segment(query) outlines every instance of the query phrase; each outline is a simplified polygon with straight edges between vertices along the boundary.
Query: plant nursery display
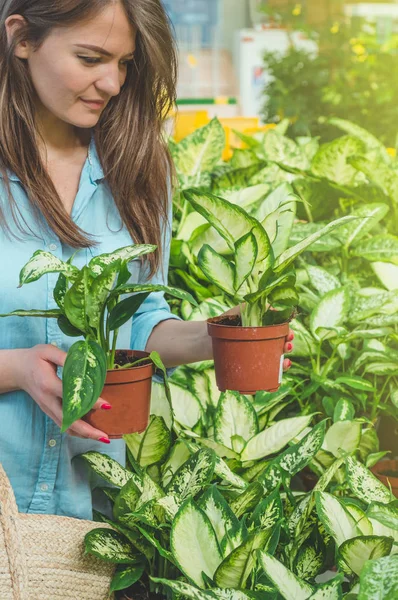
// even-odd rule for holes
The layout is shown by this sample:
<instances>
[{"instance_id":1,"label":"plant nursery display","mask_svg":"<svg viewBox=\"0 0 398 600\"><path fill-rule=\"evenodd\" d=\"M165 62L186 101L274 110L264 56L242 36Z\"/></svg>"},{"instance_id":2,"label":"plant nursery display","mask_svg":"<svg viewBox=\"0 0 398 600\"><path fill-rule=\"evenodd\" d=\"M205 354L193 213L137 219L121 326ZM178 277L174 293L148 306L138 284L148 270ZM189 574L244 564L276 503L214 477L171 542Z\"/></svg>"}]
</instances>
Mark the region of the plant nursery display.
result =
<instances>
[{"instance_id":1,"label":"plant nursery display","mask_svg":"<svg viewBox=\"0 0 398 600\"><path fill-rule=\"evenodd\" d=\"M155 366L166 376L166 372L158 354L117 349L118 329L131 318L151 292L164 292L178 298L197 303L190 294L168 286L147 284L129 284L130 274L128 263L155 250L154 245L130 245L110 253L98 255L79 270L71 261L65 262L48 252L38 250L21 270L19 286L33 282L48 273L60 273L54 292L57 309L43 311L39 309L29 310L16 310L9 314L0 316L34 317L56 318L61 331L68 336L85 338L74 343L68 351L62 375L63 399L63 418L61 432L65 431L77 420L83 417L93 426L105 430L111 438L119 438L125 433L144 430L148 424L150 404L151 381ZM100 395L112 405L112 415L97 410L90 412Z\"/></svg>"},{"instance_id":2,"label":"plant nursery display","mask_svg":"<svg viewBox=\"0 0 398 600\"><path fill-rule=\"evenodd\" d=\"M130 592L133 598L253 599L342 598L374 599L381 592L380 598L393 598L398 591L398 561L394 552L398 538L397 502L390 490L375 478L361 460L369 460L372 450L368 440L374 433L372 426L341 413L327 431L325 419L312 427L313 414L278 420L271 394L255 401L234 392L201 394L201 403L188 388L184 388L179 374L180 383L171 383L173 413L165 413L161 399L164 392L161 384L155 384L156 410L145 433L124 436L128 449L129 467L124 468L111 458L95 452L88 452L81 457L106 483L102 489L112 503L113 519L97 512L96 520L112 525L114 532L99 527L86 535L86 551L118 566L110 590L122 590L141 580ZM314 461L320 464L313 491L300 491L298 475ZM153 595L138 595L143 584Z\"/></svg>"},{"instance_id":3,"label":"plant nursery display","mask_svg":"<svg viewBox=\"0 0 398 600\"><path fill-rule=\"evenodd\" d=\"M234 205L235 221L242 213L247 221L262 224L277 256L291 251L310 236L318 233L332 221L349 215L352 219L331 232L320 235L295 261L295 287L297 314L291 325L295 333L293 365L284 383L290 382L287 411L296 410L303 414L319 411L331 418L338 403L345 402L347 407L378 425L382 414L391 419L397 418L398 396L397 341L395 331L398 303L398 238L397 215L398 164L379 140L355 124L335 118L332 125L342 130L345 135L325 145L313 138L298 138L296 142L285 136L287 121L273 129L247 136L237 133L247 147L235 149L231 161L223 162L221 156L225 141L224 133L216 119L177 144L171 143L181 189L175 196L175 237L172 247L170 282L184 286L200 301L200 307L192 309L188 303L182 302L174 308L186 319L217 317L234 304L230 289L206 273L207 265L200 264L201 249L207 245L230 264L224 272L231 274L235 268L234 247L223 238L223 226L207 219L206 196L221 207ZM277 317L279 312L266 311L271 318ZM195 210L189 199L196 201Z\"/></svg>"}]
</instances>

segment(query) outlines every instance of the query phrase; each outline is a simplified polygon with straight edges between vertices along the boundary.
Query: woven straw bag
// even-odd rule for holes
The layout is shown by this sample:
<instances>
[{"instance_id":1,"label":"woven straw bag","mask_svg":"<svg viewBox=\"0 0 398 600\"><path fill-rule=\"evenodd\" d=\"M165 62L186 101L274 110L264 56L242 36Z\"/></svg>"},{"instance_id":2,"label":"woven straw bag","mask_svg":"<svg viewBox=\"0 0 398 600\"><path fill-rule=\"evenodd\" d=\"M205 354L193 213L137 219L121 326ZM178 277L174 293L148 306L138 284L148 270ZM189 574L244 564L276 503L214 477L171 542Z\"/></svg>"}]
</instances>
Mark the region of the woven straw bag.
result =
<instances>
[{"instance_id":1,"label":"woven straw bag","mask_svg":"<svg viewBox=\"0 0 398 600\"><path fill-rule=\"evenodd\" d=\"M84 535L95 527L95 523L72 518L46 515L23 514L18 512L16 501L9 481L0 463L0 600L104 600L109 598L109 586L115 567L84 553Z\"/></svg>"}]
</instances>

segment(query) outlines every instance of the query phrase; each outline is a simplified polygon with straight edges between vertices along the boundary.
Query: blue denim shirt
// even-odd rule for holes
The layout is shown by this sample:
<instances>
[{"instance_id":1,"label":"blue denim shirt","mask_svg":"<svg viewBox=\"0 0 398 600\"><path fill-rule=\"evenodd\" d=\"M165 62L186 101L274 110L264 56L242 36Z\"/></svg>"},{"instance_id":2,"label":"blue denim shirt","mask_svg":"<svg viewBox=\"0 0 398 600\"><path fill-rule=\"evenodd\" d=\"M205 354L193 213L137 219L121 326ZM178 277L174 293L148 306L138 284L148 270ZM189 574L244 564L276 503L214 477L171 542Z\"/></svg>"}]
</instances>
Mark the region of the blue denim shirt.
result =
<instances>
[{"instance_id":1,"label":"blue denim shirt","mask_svg":"<svg viewBox=\"0 0 398 600\"><path fill-rule=\"evenodd\" d=\"M20 512L63 515L88 519L92 518L92 490L100 481L76 455L92 450L105 452L123 464L125 457L125 443L121 440L113 440L109 446L96 441L74 438L60 433L60 429L38 406L28 394L21 390L0 395L0 460L12 484ZM38 224L32 212L25 192L18 178L10 172L11 192L26 223L39 237L29 235L17 240L9 237L0 229L0 315L18 309L46 309L57 308L52 294L59 274L49 274L34 282L17 289L20 270L36 250L48 250L65 262L75 250L64 245L44 223ZM93 256L131 244L131 237L122 223L103 173L93 140L82 173L72 212L73 221L84 231L95 236L99 245L78 251L73 261L79 268L88 263ZM65 336L58 327L55 319L9 317L0 319L0 349L28 348L38 344L54 344L66 352L76 339ZM117 347L143 350L154 327L163 320L174 318L162 294L150 294L133 318L120 329ZM163 269L152 279L152 283L164 283L163 274L167 275L170 243L170 229L165 238ZM145 277L138 260L130 263L131 282L144 281ZM9 208L4 182L0 177L0 201L7 215ZM7 221L12 228L13 222L9 213Z\"/></svg>"}]
</instances>

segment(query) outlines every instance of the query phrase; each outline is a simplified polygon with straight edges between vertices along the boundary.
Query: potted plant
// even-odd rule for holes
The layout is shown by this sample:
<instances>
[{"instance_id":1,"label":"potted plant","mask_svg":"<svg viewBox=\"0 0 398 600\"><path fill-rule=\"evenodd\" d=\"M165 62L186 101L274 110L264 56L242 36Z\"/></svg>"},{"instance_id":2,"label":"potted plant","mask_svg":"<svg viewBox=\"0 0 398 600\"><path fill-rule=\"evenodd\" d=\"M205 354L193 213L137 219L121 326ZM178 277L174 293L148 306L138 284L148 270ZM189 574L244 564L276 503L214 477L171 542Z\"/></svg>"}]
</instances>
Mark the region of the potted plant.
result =
<instances>
[{"instance_id":1,"label":"potted plant","mask_svg":"<svg viewBox=\"0 0 398 600\"><path fill-rule=\"evenodd\" d=\"M291 208L296 198L291 194L261 222L239 206L210 193L193 189L184 191L185 198L197 212L201 214L223 239L219 240L212 237L218 250L208 244L203 244L198 255L198 264L210 282L216 285L235 304L241 304L241 316L224 316L208 319L208 333L212 337L217 383L220 391L235 390L245 394L254 394L257 390L276 391L281 383L284 345L289 329L289 322L294 316L298 297L295 285L294 260L318 239L355 218L348 216L335 220L288 249L289 238L295 212ZM289 212L292 218L285 219Z\"/></svg>"},{"instance_id":2,"label":"potted plant","mask_svg":"<svg viewBox=\"0 0 398 600\"><path fill-rule=\"evenodd\" d=\"M156 366L163 373L167 392L166 372L158 354L131 350L117 350L118 329L131 318L151 292L164 292L178 298L197 304L190 294L168 286L148 284L131 284L128 263L155 250L155 245L130 245L110 253L97 256L79 270L71 261L65 262L48 252L38 250L21 270L19 286L36 281L47 273L60 272L53 296L59 308L51 310L17 310L2 316L56 318L63 333L72 337L84 337L70 346L62 373L63 393L63 418L61 431L65 432L75 421L84 417L92 426L104 430L110 438L121 438L123 434L143 431L147 427L150 407L151 381ZM91 410L100 396L112 405L112 411L108 412Z\"/></svg>"}]
</instances>

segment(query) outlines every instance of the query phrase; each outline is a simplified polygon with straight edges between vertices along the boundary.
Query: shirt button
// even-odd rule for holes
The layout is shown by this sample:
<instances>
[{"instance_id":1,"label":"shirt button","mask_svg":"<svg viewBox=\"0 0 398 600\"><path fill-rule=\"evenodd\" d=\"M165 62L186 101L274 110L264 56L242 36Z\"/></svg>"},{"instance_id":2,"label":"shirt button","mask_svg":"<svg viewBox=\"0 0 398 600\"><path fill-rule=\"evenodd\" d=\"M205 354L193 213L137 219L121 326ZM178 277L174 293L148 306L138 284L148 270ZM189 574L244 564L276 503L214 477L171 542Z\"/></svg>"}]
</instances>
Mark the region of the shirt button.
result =
<instances>
[{"instance_id":1,"label":"shirt button","mask_svg":"<svg viewBox=\"0 0 398 600\"><path fill-rule=\"evenodd\" d=\"M57 245L52 243L52 244L49 245L49 250L53 251L57 250Z\"/></svg>"},{"instance_id":2,"label":"shirt button","mask_svg":"<svg viewBox=\"0 0 398 600\"><path fill-rule=\"evenodd\" d=\"M40 487L41 491L45 492L47 491L49 486L47 485L49 484L44 483L40 485Z\"/></svg>"},{"instance_id":3,"label":"shirt button","mask_svg":"<svg viewBox=\"0 0 398 600\"><path fill-rule=\"evenodd\" d=\"M48 443L51 448L52 446L52 448L56 446L56 442L57 443L55 439L50 439Z\"/></svg>"}]
</instances>

